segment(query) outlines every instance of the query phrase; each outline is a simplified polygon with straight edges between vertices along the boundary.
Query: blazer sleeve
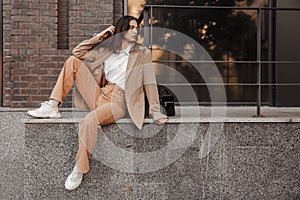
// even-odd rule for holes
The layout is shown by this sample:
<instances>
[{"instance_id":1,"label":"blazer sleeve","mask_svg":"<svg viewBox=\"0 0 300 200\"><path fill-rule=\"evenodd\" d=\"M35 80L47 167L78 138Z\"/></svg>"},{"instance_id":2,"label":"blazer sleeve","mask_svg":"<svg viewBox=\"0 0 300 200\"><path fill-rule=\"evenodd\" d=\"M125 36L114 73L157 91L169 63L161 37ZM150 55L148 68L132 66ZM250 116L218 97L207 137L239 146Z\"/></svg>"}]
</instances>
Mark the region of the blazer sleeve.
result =
<instances>
[{"instance_id":1,"label":"blazer sleeve","mask_svg":"<svg viewBox=\"0 0 300 200\"><path fill-rule=\"evenodd\" d=\"M168 118L168 117L162 114L160 110L160 106L159 99L158 90L155 75L153 69L153 65L151 56L151 52L148 48L146 51L145 49L145 62L143 66L143 83L145 92L148 100L149 106L149 113L155 122L157 122L156 120L163 118Z\"/></svg>"},{"instance_id":2,"label":"blazer sleeve","mask_svg":"<svg viewBox=\"0 0 300 200\"><path fill-rule=\"evenodd\" d=\"M99 57L99 53L97 49L92 49L103 41L103 37L98 38L96 34L94 34L94 36L92 38L85 40L79 44L73 49L72 53L74 56L83 60L90 61L95 61L97 57L98 55Z\"/></svg>"}]
</instances>

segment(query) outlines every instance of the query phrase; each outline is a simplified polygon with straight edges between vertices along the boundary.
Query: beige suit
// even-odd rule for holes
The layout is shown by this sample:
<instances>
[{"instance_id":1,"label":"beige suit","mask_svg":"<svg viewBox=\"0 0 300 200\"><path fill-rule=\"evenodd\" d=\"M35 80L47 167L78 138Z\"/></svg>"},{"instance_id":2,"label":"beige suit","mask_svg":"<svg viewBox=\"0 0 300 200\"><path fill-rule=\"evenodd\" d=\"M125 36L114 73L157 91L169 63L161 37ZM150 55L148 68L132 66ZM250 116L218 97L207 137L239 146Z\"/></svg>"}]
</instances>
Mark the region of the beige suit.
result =
<instances>
[{"instance_id":1,"label":"beige suit","mask_svg":"<svg viewBox=\"0 0 300 200\"><path fill-rule=\"evenodd\" d=\"M95 36L90 39L84 41L77 46L73 51L73 55L66 62L59 76L50 98L55 99L62 103L76 83L76 90L74 94L74 99L76 107L83 109L87 109L92 110L79 122L79 148L76 157L76 163L79 171L86 174L89 170L89 157L93 152L96 145L98 134L98 125L104 125L112 123L125 116L126 109L134 123L140 130L143 126L145 109L145 92L149 103L149 112L154 120L166 117L160 113L160 109L159 100L156 82L151 61L151 51L136 43L129 53L129 55L126 73L125 91L113 83L108 83L105 78L104 69L104 61L113 53L106 48L97 46L103 40Z\"/></svg>"},{"instance_id":2,"label":"beige suit","mask_svg":"<svg viewBox=\"0 0 300 200\"><path fill-rule=\"evenodd\" d=\"M137 127L141 129L144 121L145 105L145 91L149 104L149 112L152 117L155 120L165 116L161 115L158 93L155 76L152 65L151 52L150 50L138 44L136 44L131 50L129 55L126 75L125 92L125 98L128 112L131 118ZM103 71L104 66L104 62L113 52L102 47L93 48L103 41L96 36L95 36L90 39L84 41L74 48L73 55L78 58L82 59L92 73L96 81L103 87L105 83L105 75ZM75 93L75 105L79 108L88 108L78 93Z\"/></svg>"}]
</instances>

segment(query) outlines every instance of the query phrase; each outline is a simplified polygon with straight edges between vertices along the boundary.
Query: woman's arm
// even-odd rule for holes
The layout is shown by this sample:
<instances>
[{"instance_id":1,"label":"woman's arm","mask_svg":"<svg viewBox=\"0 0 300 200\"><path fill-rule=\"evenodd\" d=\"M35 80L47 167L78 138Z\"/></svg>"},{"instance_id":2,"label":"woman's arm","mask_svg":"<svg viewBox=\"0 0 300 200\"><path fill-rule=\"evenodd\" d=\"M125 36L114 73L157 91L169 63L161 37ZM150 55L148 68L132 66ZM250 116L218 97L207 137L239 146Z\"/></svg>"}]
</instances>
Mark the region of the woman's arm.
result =
<instances>
[{"instance_id":1,"label":"woman's arm","mask_svg":"<svg viewBox=\"0 0 300 200\"><path fill-rule=\"evenodd\" d=\"M74 48L72 52L75 57L89 61L94 61L97 57L99 55L96 49L95 51L91 50L97 45L101 43L108 35L109 32L113 34L114 30L114 26L111 26L109 27L103 31L97 34L94 34L94 36L92 38L85 40L79 44Z\"/></svg>"},{"instance_id":2,"label":"woman's arm","mask_svg":"<svg viewBox=\"0 0 300 200\"><path fill-rule=\"evenodd\" d=\"M96 52L95 51L91 51L93 47L94 47L99 44L103 41L103 38L101 36L100 38L96 35L91 38L86 40L85 40L79 44L74 48L72 52L74 56L83 60L85 60L94 61L95 59Z\"/></svg>"},{"instance_id":3,"label":"woman's arm","mask_svg":"<svg viewBox=\"0 0 300 200\"><path fill-rule=\"evenodd\" d=\"M149 105L149 113L150 115L156 123L160 124L165 123L168 119L168 117L162 114L160 110L160 105L158 92L156 80L155 75L153 69L153 67L151 55L151 51L147 49L146 51L145 49L145 63L143 66L143 78L144 90L145 90Z\"/></svg>"}]
</instances>

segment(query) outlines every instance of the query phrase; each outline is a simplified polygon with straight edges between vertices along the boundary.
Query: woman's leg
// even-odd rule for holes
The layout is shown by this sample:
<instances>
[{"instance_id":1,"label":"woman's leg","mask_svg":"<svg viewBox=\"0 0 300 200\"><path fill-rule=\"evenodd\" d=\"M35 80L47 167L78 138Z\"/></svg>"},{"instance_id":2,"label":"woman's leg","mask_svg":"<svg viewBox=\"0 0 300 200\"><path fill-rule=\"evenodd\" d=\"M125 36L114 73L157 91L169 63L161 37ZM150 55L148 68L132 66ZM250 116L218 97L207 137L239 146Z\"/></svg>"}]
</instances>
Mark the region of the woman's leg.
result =
<instances>
[{"instance_id":1,"label":"woman's leg","mask_svg":"<svg viewBox=\"0 0 300 200\"><path fill-rule=\"evenodd\" d=\"M82 60L74 56L70 56L66 61L54 87L50 96L50 99L55 99L61 103L67 96L72 89L75 83L78 90L81 95L91 110L95 110L95 103L100 94L100 88L98 84L86 65L84 63Z\"/></svg>"},{"instance_id":2,"label":"woman's leg","mask_svg":"<svg viewBox=\"0 0 300 200\"><path fill-rule=\"evenodd\" d=\"M101 93L99 97L98 104L97 108L93 111L87 114L84 119L80 121L78 134L79 138L79 148L76 157L76 163L79 172L83 173L87 173L89 170L89 157L92 153L96 145L98 137L98 125L104 125L113 123L119 119L125 116L126 110L124 91L113 84L110 84L101 89Z\"/></svg>"},{"instance_id":3,"label":"woman's leg","mask_svg":"<svg viewBox=\"0 0 300 200\"><path fill-rule=\"evenodd\" d=\"M73 87L75 82L78 90L85 102L91 110L95 109L95 104L100 94L100 88L95 79L91 73L88 68L83 62L83 61L71 55L66 61L57 80L55 87L54 87L50 96L50 100L58 101L54 103L50 101L42 103L40 108L28 111L28 115L39 118L58 118L62 115L59 112L57 102L61 104Z\"/></svg>"}]
</instances>

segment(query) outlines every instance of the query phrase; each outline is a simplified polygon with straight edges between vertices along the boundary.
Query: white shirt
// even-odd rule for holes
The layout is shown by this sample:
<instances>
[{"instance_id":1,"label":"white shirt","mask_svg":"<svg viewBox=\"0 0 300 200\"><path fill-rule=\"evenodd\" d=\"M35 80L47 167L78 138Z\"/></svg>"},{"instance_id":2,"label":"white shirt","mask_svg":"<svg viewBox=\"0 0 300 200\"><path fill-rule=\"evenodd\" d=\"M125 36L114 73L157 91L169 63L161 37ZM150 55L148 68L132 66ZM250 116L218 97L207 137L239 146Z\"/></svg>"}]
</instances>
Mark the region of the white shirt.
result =
<instances>
[{"instance_id":1,"label":"white shirt","mask_svg":"<svg viewBox=\"0 0 300 200\"><path fill-rule=\"evenodd\" d=\"M104 63L104 71L106 78L107 81L111 82L116 84L123 89L125 89L126 70L129 56L129 52L131 49L131 48L133 45L131 42L126 49L118 53L114 53L109 57L107 59Z\"/></svg>"}]
</instances>

